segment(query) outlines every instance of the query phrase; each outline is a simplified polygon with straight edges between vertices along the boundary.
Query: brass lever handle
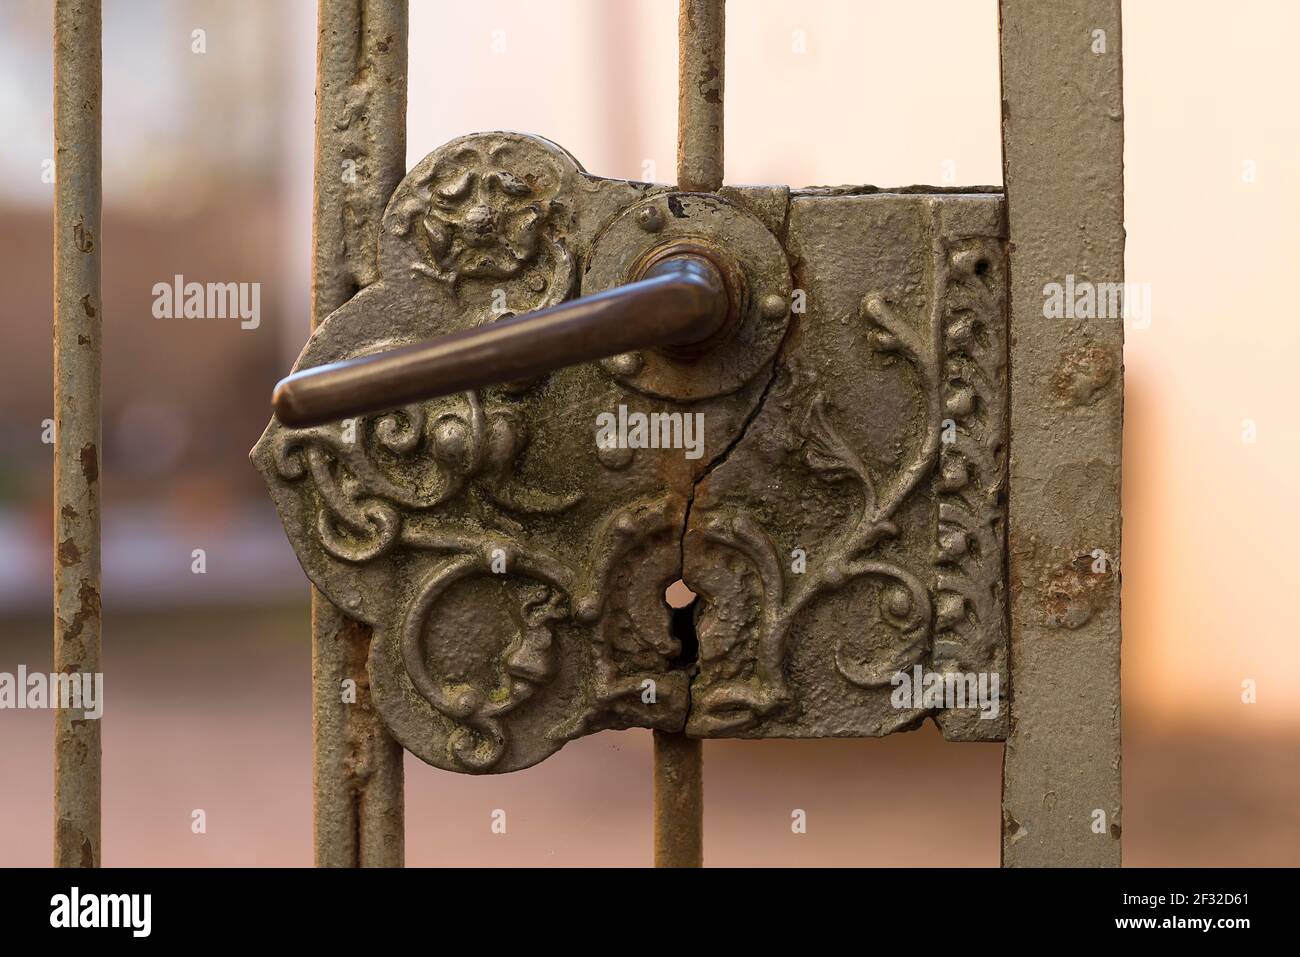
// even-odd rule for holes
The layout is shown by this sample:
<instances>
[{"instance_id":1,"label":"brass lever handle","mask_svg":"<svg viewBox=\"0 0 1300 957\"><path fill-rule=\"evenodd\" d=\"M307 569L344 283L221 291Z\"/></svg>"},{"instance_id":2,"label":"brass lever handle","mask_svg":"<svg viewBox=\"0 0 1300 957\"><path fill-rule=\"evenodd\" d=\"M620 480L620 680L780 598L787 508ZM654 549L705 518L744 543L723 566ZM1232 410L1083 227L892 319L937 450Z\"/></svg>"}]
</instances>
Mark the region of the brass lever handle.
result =
<instances>
[{"instance_id":1,"label":"brass lever handle","mask_svg":"<svg viewBox=\"0 0 1300 957\"><path fill-rule=\"evenodd\" d=\"M731 298L721 272L703 255L683 253L667 256L647 269L643 278L620 287L538 311L379 354L328 364L294 373L278 383L271 398L275 416L287 427L306 427L495 384L526 379L560 368L637 349L699 345L719 333L727 323Z\"/></svg>"}]
</instances>

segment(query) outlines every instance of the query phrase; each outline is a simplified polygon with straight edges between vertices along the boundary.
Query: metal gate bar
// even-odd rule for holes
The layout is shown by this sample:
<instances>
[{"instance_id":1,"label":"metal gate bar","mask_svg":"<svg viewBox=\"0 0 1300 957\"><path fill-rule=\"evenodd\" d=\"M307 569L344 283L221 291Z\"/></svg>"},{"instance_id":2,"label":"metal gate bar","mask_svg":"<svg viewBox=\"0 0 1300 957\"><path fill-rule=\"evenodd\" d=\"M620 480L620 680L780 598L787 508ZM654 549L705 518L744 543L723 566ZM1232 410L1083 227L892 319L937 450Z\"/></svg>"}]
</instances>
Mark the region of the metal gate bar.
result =
<instances>
[{"instance_id":1,"label":"metal gate bar","mask_svg":"<svg viewBox=\"0 0 1300 957\"><path fill-rule=\"evenodd\" d=\"M712 193L722 187L724 159L725 0L679 0L679 32L677 189ZM657 867L701 867L703 862L703 742L680 733L654 731L654 860Z\"/></svg>"},{"instance_id":2,"label":"metal gate bar","mask_svg":"<svg viewBox=\"0 0 1300 957\"><path fill-rule=\"evenodd\" d=\"M714 192L723 184L724 139L725 0L681 0L679 10L678 128L677 189L687 191Z\"/></svg>"},{"instance_id":3,"label":"metal gate bar","mask_svg":"<svg viewBox=\"0 0 1300 957\"><path fill-rule=\"evenodd\" d=\"M54 255L54 563L53 669L60 674L93 674L101 671L100 531L101 341L101 13L99 0L56 0L54 11L54 128L55 150ZM54 866L97 867L101 861L101 722L84 718L79 708L55 711L54 778Z\"/></svg>"},{"instance_id":4,"label":"metal gate bar","mask_svg":"<svg viewBox=\"0 0 1300 957\"><path fill-rule=\"evenodd\" d=\"M1000 10L1004 175L1010 243L1011 414L1008 568L1012 669L1011 731L1004 752L1002 855L1005 866L1117 866L1120 862L1120 670L1119 557L1123 317L1068 321L1043 317L1044 288L1072 274L1095 282L1122 283L1124 262L1121 18L1119 0L1077 0L1069 4L1045 4L1037 0L1002 0ZM1094 390L1082 401L1061 394L1062 372L1092 370Z\"/></svg>"},{"instance_id":5,"label":"metal gate bar","mask_svg":"<svg viewBox=\"0 0 1300 957\"><path fill-rule=\"evenodd\" d=\"M387 200L405 173L408 19L407 0L319 0L313 228L312 327L378 277L377 237ZM389 736L370 700L366 663L372 629L348 617L312 588L313 777L315 861L318 866L402 866L404 859L404 783L401 747ZM354 682L355 702L345 700L346 681Z\"/></svg>"}]
</instances>

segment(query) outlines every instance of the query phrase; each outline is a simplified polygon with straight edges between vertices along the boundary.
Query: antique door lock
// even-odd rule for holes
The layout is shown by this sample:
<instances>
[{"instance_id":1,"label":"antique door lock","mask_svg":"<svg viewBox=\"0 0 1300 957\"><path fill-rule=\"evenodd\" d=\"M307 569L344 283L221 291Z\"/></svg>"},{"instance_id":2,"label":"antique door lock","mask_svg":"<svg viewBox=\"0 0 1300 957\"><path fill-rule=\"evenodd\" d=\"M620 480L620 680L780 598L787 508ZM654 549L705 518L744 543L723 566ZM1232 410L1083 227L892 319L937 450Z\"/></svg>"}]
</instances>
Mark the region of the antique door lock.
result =
<instances>
[{"instance_id":1,"label":"antique door lock","mask_svg":"<svg viewBox=\"0 0 1300 957\"><path fill-rule=\"evenodd\" d=\"M378 243L379 279L327 317L274 397L275 417L252 452L307 575L339 608L374 627L368 665L373 701L396 740L431 765L471 773L512 771L537 763L576 737L606 728L651 727L701 737L881 736L933 717L948 739L1001 740L1007 735L1007 630L1004 580L1007 364L1004 198L997 192L727 186L713 194L593 177L555 143L527 135L485 132L454 140L416 164L390 197ZM690 615L672 615L663 594L679 578L699 596Z\"/></svg>"}]
</instances>

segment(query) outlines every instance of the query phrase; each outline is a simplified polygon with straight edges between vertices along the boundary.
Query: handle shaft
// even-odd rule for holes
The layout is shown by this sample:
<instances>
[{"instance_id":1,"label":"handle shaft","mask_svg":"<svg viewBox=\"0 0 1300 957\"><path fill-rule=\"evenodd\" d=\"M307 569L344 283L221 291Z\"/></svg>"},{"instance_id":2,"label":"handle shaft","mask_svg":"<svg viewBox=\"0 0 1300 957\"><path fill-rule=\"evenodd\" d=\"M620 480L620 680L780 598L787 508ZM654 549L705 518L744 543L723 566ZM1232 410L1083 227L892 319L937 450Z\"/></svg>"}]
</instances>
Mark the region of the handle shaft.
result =
<instances>
[{"instance_id":1,"label":"handle shaft","mask_svg":"<svg viewBox=\"0 0 1300 957\"><path fill-rule=\"evenodd\" d=\"M306 427L500 383L527 379L560 368L642 348L688 345L706 340L723 326L728 312L728 294L718 270L703 256L685 254L667 257L647 270L645 278L617 288L535 312L383 353L320 366L294 373L277 384L271 401L276 416L286 427Z\"/></svg>"}]
</instances>

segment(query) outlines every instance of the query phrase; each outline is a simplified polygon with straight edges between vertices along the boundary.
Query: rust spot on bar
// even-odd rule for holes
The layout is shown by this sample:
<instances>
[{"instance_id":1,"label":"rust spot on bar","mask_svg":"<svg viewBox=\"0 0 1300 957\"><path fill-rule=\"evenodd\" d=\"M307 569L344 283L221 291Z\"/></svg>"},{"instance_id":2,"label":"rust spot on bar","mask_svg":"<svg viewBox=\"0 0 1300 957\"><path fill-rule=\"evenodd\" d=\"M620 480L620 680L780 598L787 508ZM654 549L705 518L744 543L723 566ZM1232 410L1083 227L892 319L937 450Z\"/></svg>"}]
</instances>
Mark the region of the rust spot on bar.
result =
<instances>
[{"instance_id":1,"label":"rust spot on bar","mask_svg":"<svg viewBox=\"0 0 1300 957\"><path fill-rule=\"evenodd\" d=\"M719 71L716 66L709 65L701 74L699 80L699 91L702 98L710 104L722 104L721 93L715 82L719 76Z\"/></svg>"},{"instance_id":2,"label":"rust spot on bar","mask_svg":"<svg viewBox=\"0 0 1300 957\"><path fill-rule=\"evenodd\" d=\"M1110 352L1096 344L1088 344L1065 354L1052 377L1052 390L1061 404L1079 406L1090 404L1099 394L1116 380L1116 361Z\"/></svg>"},{"instance_id":3,"label":"rust spot on bar","mask_svg":"<svg viewBox=\"0 0 1300 957\"><path fill-rule=\"evenodd\" d=\"M58 546L57 551L57 555L59 563L64 566L70 566L79 562L81 558L80 551L72 539L64 539Z\"/></svg>"},{"instance_id":4,"label":"rust spot on bar","mask_svg":"<svg viewBox=\"0 0 1300 957\"><path fill-rule=\"evenodd\" d=\"M1040 596L1044 612L1044 622L1049 626L1076 629L1087 623L1094 613L1096 598L1112 580L1114 576L1109 561L1104 561L1104 571L1094 571L1095 559L1090 555L1081 555L1059 570L1041 585Z\"/></svg>"},{"instance_id":5,"label":"rust spot on bar","mask_svg":"<svg viewBox=\"0 0 1300 957\"><path fill-rule=\"evenodd\" d=\"M84 868L91 868L96 866L93 843L73 822L65 818L60 818L57 823L56 841L60 847L75 849L77 865Z\"/></svg>"},{"instance_id":6,"label":"rust spot on bar","mask_svg":"<svg viewBox=\"0 0 1300 957\"><path fill-rule=\"evenodd\" d=\"M101 599L98 591L89 581L82 581L79 588L79 607L71 623L67 624L60 619L60 623L64 625L63 629L63 641L68 642L76 640L81 634L87 620L98 619L101 613Z\"/></svg>"},{"instance_id":7,"label":"rust spot on bar","mask_svg":"<svg viewBox=\"0 0 1300 957\"><path fill-rule=\"evenodd\" d=\"M90 253L94 251L95 247L94 236L92 232L84 227L83 222L78 222L73 227L74 241L77 249L83 253Z\"/></svg>"},{"instance_id":8,"label":"rust spot on bar","mask_svg":"<svg viewBox=\"0 0 1300 957\"><path fill-rule=\"evenodd\" d=\"M1003 814L1003 832L1008 844L1013 844L1029 834L1027 830L1008 810L1004 809Z\"/></svg>"},{"instance_id":9,"label":"rust spot on bar","mask_svg":"<svg viewBox=\"0 0 1300 957\"><path fill-rule=\"evenodd\" d=\"M80 456L81 470L88 485L95 483L99 476L99 466L96 445L88 443L81 448Z\"/></svg>"}]
</instances>

